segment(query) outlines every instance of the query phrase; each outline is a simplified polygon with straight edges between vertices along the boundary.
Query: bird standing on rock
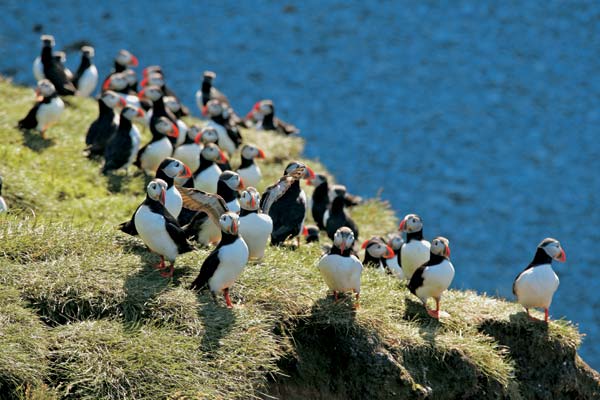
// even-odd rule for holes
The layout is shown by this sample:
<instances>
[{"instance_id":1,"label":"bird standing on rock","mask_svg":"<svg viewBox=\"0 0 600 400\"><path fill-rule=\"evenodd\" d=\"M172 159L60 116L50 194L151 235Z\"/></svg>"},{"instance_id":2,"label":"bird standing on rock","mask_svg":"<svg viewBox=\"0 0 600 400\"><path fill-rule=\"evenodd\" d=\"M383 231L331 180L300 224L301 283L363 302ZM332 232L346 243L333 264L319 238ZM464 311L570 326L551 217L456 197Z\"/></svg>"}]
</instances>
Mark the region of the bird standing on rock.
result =
<instances>
[{"instance_id":1,"label":"bird standing on rock","mask_svg":"<svg viewBox=\"0 0 600 400\"><path fill-rule=\"evenodd\" d=\"M430 253L430 259L423 265L415 270L410 279L408 286L409 290L420 299L431 317L438 319L439 317L441 297L442 293L448 288L452 281L455 273L454 268L450 260L450 249L448 239L441 237L437 237L431 242ZM427 308L427 298L434 297L436 304L436 310L431 310Z\"/></svg>"},{"instance_id":2,"label":"bird standing on rock","mask_svg":"<svg viewBox=\"0 0 600 400\"><path fill-rule=\"evenodd\" d=\"M400 250L400 256L401 264L406 279L410 280L415 270L429 260L430 254L430 243L423 238L423 221L417 214L407 214L400 223L399 230L406 233L406 241L402 246Z\"/></svg>"},{"instance_id":3,"label":"bird standing on rock","mask_svg":"<svg viewBox=\"0 0 600 400\"><path fill-rule=\"evenodd\" d=\"M531 316L528 309L538 307L544 309L545 316L543 321L548 322L549 316L549 308L551 304L553 296L559 285L559 279L553 270L551 265L553 259L562 262L566 262L566 255L558 240L551 238L545 238L538 246L533 259L530 263L515 279L513 283L513 294L515 294L519 303L525 308L528 316L532 319L536 319Z\"/></svg>"},{"instance_id":4,"label":"bird standing on rock","mask_svg":"<svg viewBox=\"0 0 600 400\"><path fill-rule=\"evenodd\" d=\"M98 72L96 67L93 63L94 53L95 55L94 48L90 46L83 46L81 49L82 55L80 64L73 77L73 83L77 89L76 94L83 97L90 97L97 85L98 81Z\"/></svg>"},{"instance_id":5,"label":"bird standing on rock","mask_svg":"<svg viewBox=\"0 0 600 400\"><path fill-rule=\"evenodd\" d=\"M241 154L241 163L236 171L242 178L247 186L257 187L261 180L262 174L259 166L256 164L255 159L264 159L265 155L264 151L252 145L246 144L242 147Z\"/></svg>"},{"instance_id":6,"label":"bird standing on rock","mask_svg":"<svg viewBox=\"0 0 600 400\"><path fill-rule=\"evenodd\" d=\"M139 117L143 117L144 113L142 109L129 106L125 106L120 114L119 125L115 133L111 136L106 145L104 153L105 162L102 170L103 174L116 170L123 169L127 171L128 168L135 160L140 147L141 137L139 130L133 123L134 118Z\"/></svg>"},{"instance_id":7,"label":"bird standing on rock","mask_svg":"<svg viewBox=\"0 0 600 400\"><path fill-rule=\"evenodd\" d=\"M250 258L261 260L264 255L265 250L268 240L273 228L273 221L268 215L261 212L259 208L260 200L260 193L253 187L249 187L241 193L240 202L240 219L239 232L248 246L249 250Z\"/></svg>"}]
</instances>

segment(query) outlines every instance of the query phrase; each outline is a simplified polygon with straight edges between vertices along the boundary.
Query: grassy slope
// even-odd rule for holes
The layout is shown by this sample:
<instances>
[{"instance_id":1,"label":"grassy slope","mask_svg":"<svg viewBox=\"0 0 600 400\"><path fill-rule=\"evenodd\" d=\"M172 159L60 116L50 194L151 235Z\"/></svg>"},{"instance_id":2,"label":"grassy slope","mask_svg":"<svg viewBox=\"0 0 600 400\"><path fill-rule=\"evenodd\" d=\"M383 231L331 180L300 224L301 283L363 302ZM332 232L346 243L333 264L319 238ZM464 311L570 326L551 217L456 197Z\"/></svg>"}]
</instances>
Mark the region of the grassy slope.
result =
<instances>
[{"instance_id":1,"label":"grassy slope","mask_svg":"<svg viewBox=\"0 0 600 400\"><path fill-rule=\"evenodd\" d=\"M179 258L173 281L163 280L151 266L155 261L139 240L125 236L113 227L128 218L143 197L144 177L135 174L107 179L99 174L99 165L80 156L86 129L97 113L95 102L73 98L60 123L49 131L47 142L32 134L23 134L14 128L33 100L32 91L0 81L0 173L5 179L5 197L13 212L0 216L0 398L241 398L275 396L283 398L391 398L412 396L438 398L592 398L600 396L600 378L575 354L581 339L575 327L567 321L555 321L547 325L527 321L518 305L468 292L450 291L444 300L444 308L451 316L439 322L431 320L403 285L368 269L364 274L360 310L354 311L348 301L333 304L314 266L320 254L319 245L304 245L296 250L270 248L262 263L249 265L231 291L236 307L230 311L206 294L197 295L185 288L196 275L207 251L202 249ZM266 185L278 177L288 159L298 157L303 141L247 130L245 139L264 148L268 158L262 165ZM353 213L365 237L394 230L397 222L386 204L376 200L356 208ZM315 170L323 170L317 162L308 161Z\"/></svg>"}]
</instances>

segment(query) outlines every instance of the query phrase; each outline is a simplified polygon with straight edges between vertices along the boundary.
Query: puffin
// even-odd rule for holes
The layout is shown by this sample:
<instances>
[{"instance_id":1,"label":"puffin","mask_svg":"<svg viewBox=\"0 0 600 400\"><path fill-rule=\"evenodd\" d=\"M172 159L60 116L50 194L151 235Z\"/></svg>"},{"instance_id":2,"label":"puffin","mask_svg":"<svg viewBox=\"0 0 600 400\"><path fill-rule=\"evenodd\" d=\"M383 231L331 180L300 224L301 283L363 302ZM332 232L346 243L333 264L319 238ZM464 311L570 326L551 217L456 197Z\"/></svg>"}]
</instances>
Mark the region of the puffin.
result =
<instances>
[{"instance_id":1,"label":"puffin","mask_svg":"<svg viewBox=\"0 0 600 400\"><path fill-rule=\"evenodd\" d=\"M195 94L196 102L198 107L202 112L206 116L204 106L211 100L217 100L225 104L230 105L229 101L225 95L213 86L213 81L216 77L216 73L212 71L204 71L203 76L201 87Z\"/></svg>"},{"instance_id":2,"label":"puffin","mask_svg":"<svg viewBox=\"0 0 600 400\"><path fill-rule=\"evenodd\" d=\"M70 80L66 72L65 68L60 59L56 59L53 54L53 48L55 44L54 36L49 35L41 35L42 49L40 59L43 66L43 74L45 78L51 82L54 86L58 95L74 95L77 90Z\"/></svg>"},{"instance_id":3,"label":"puffin","mask_svg":"<svg viewBox=\"0 0 600 400\"><path fill-rule=\"evenodd\" d=\"M403 280L405 277L403 270L402 270L400 257L401 255L400 250L404 242L400 234L392 234L388 239L387 245L391 247L395 254L395 256L391 258L383 260L385 265L390 273L399 280Z\"/></svg>"},{"instance_id":4,"label":"puffin","mask_svg":"<svg viewBox=\"0 0 600 400\"><path fill-rule=\"evenodd\" d=\"M165 117L160 117L151 127L153 137L150 143L146 144L138 153L136 161L136 165L142 169L148 176L153 176L161 162L166 158L172 156L173 148L170 138L177 138L179 134L177 126Z\"/></svg>"},{"instance_id":5,"label":"puffin","mask_svg":"<svg viewBox=\"0 0 600 400\"><path fill-rule=\"evenodd\" d=\"M114 112L119 107L125 107L127 104L124 99L115 92L110 90L102 93L98 101L99 115L89 126L85 139L87 156L91 158L101 156L105 153L105 148L108 141L116 132L120 122L119 115Z\"/></svg>"},{"instance_id":6,"label":"puffin","mask_svg":"<svg viewBox=\"0 0 600 400\"><path fill-rule=\"evenodd\" d=\"M170 109L167 108L164 102L164 95L162 91L158 86L151 85L146 87L137 94L140 99L146 98L152 101L152 109L148 113L149 122L151 130L154 123L161 117L167 117L172 123L177 124L177 118ZM175 145L177 141L171 142Z\"/></svg>"},{"instance_id":7,"label":"puffin","mask_svg":"<svg viewBox=\"0 0 600 400\"><path fill-rule=\"evenodd\" d=\"M230 157L242 143L242 138L238 129L230 125L227 119L223 116L224 110L224 104L218 100L211 100L205 105L206 111L211 120L206 125L217 130L218 136L218 144Z\"/></svg>"},{"instance_id":8,"label":"puffin","mask_svg":"<svg viewBox=\"0 0 600 400\"><path fill-rule=\"evenodd\" d=\"M138 58L125 49L121 49L118 53L114 60L114 66L112 70L109 74L104 80L102 86L105 86L106 82L113 74L118 73L122 73L130 67L137 67L139 64Z\"/></svg>"},{"instance_id":9,"label":"puffin","mask_svg":"<svg viewBox=\"0 0 600 400\"><path fill-rule=\"evenodd\" d=\"M379 269L381 272L385 272L385 268L387 267L386 262L395 256L394 250L379 237L373 237L363 242L361 248L365 250L363 265L373 267Z\"/></svg>"},{"instance_id":10,"label":"puffin","mask_svg":"<svg viewBox=\"0 0 600 400\"><path fill-rule=\"evenodd\" d=\"M38 82L36 90L36 95L38 99L32 108L28 112L26 116L18 122L18 128L25 130L35 129L41 133L41 137L45 139L45 134L49 126L57 122L64 110L64 103L58 95L54 85L48 79L44 79Z\"/></svg>"},{"instance_id":11,"label":"puffin","mask_svg":"<svg viewBox=\"0 0 600 400\"><path fill-rule=\"evenodd\" d=\"M236 171L243 179L246 185L249 186L257 187L260 182L262 175L260 168L255 162L255 158L264 159L265 155L264 151L252 145L246 144L242 146L241 153L241 163Z\"/></svg>"},{"instance_id":12,"label":"puffin","mask_svg":"<svg viewBox=\"0 0 600 400\"><path fill-rule=\"evenodd\" d=\"M223 171L219 177L218 180L216 193L221 196L226 203L228 210L236 213L240 213L240 204L238 199L239 195L239 190L245 189L245 183L238 173L231 171Z\"/></svg>"},{"instance_id":13,"label":"puffin","mask_svg":"<svg viewBox=\"0 0 600 400\"><path fill-rule=\"evenodd\" d=\"M324 224L329 238L333 240L333 236L338 229L343 226L349 227L353 232L356 240L359 236L359 230L357 225L344 209L346 189L346 187L342 185L334 185L330 194L334 196L329 209L324 212L323 219L323 224Z\"/></svg>"},{"instance_id":14,"label":"puffin","mask_svg":"<svg viewBox=\"0 0 600 400\"><path fill-rule=\"evenodd\" d=\"M259 260L263 258L268 240L273 228L273 221L269 216L261 212L259 208L260 200L260 193L253 187L249 186L242 193L240 199L240 206L239 233L246 243L249 249L249 257L253 259Z\"/></svg>"},{"instance_id":15,"label":"puffin","mask_svg":"<svg viewBox=\"0 0 600 400\"><path fill-rule=\"evenodd\" d=\"M169 157L161 162L156 171L155 179L161 179L167 183L167 188L165 202L165 207L173 217L178 218L183 204L181 195L174 184L176 179L185 180L191 178L192 175L190 169L183 163L179 160Z\"/></svg>"},{"instance_id":16,"label":"puffin","mask_svg":"<svg viewBox=\"0 0 600 400\"><path fill-rule=\"evenodd\" d=\"M139 130L132 122L137 117L143 117L144 113L142 109L137 109L131 106L125 106L121 112L119 120L119 125L115 133L111 136L106 145L104 152L104 164L101 173L106 174L115 170L124 169L126 172L128 168L135 160L139 150L141 140L141 136Z\"/></svg>"},{"instance_id":17,"label":"puffin","mask_svg":"<svg viewBox=\"0 0 600 400\"><path fill-rule=\"evenodd\" d=\"M181 110L181 106L174 96L164 96L163 100L165 107L171 111L176 118L176 123L179 129L180 135L177 141L174 145L177 147L181 146L186 141L187 135L189 129L186 123L177 116L178 112Z\"/></svg>"},{"instance_id":18,"label":"puffin","mask_svg":"<svg viewBox=\"0 0 600 400\"><path fill-rule=\"evenodd\" d=\"M287 165L283 176L274 184L268 187L263 194L261 200L261 209L273 219L273 231L271 235L271 245L281 245L286 239L297 237L302 230L306 213L306 195L300 186L299 180L314 178L314 172L307 166L303 163L298 161L292 161Z\"/></svg>"},{"instance_id":19,"label":"puffin","mask_svg":"<svg viewBox=\"0 0 600 400\"><path fill-rule=\"evenodd\" d=\"M109 90L117 92L128 104L138 108L142 108L142 101L138 96L134 94L130 94L129 89L129 84L126 72L112 73L104 82L102 88L102 92Z\"/></svg>"},{"instance_id":20,"label":"puffin","mask_svg":"<svg viewBox=\"0 0 600 400\"><path fill-rule=\"evenodd\" d=\"M122 72L125 76L128 85L127 88L127 93L131 95L137 95L138 91L138 81L136 73L133 69L128 69Z\"/></svg>"},{"instance_id":21,"label":"puffin","mask_svg":"<svg viewBox=\"0 0 600 400\"><path fill-rule=\"evenodd\" d=\"M165 200L167 188L167 183L159 179L154 179L147 185L147 195L145 200L136 212L134 217L135 227L140 237L152 252L157 253L162 261L158 264L157 269L166 270L165 259L171 263L168 270L161 272L161 276L166 277L173 277L175 258L181 254L192 251L194 248L186 241L186 233L180 226L175 218L169 213L165 207Z\"/></svg>"},{"instance_id":22,"label":"puffin","mask_svg":"<svg viewBox=\"0 0 600 400\"><path fill-rule=\"evenodd\" d=\"M217 129L210 126L204 126L201 131L201 141L204 147L209 143L215 143L218 147L218 141L219 135ZM223 154L223 159L217 162L217 164L222 171L227 170L233 170L225 154Z\"/></svg>"},{"instance_id":23,"label":"puffin","mask_svg":"<svg viewBox=\"0 0 600 400\"><path fill-rule=\"evenodd\" d=\"M355 239L352 230L346 227L341 227L334 233L333 245L329 253L322 256L318 262L318 268L325 282L330 290L332 290L336 301L340 292L353 291L356 296L356 301L359 301L360 291L361 277L363 266L359 259L351 253Z\"/></svg>"},{"instance_id":24,"label":"puffin","mask_svg":"<svg viewBox=\"0 0 600 400\"><path fill-rule=\"evenodd\" d=\"M46 78L44 74L43 65L41 61L41 57L39 56L34 59L32 70L35 80L38 81ZM72 77L72 72L65 66L66 60L66 53L62 51L53 51L52 55L56 62L58 62L62 65L65 70L65 75L66 73L68 79L70 74Z\"/></svg>"},{"instance_id":25,"label":"puffin","mask_svg":"<svg viewBox=\"0 0 600 400\"><path fill-rule=\"evenodd\" d=\"M0 213L5 212L8 210L7 204L2 196L2 190L3 180L1 175L0 178Z\"/></svg>"},{"instance_id":26,"label":"puffin","mask_svg":"<svg viewBox=\"0 0 600 400\"><path fill-rule=\"evenodd\" d=\"M304 225L302 229L302 235L305 236L306 243L309 244L307 243L319 242L319 234L320 230L317 226L313 225Z\"/></svg>"},{"instance_id":27,"label":"puffin","mask_svg":"<svg viewBox=\"0 0 600 400\"><path fill-rule=\"evenodd\" d=\"M197 125L193 125L187 130L187 134L183 136L180 131L180 137L184 137L184 140L182 144L175 148L173 153L173 157L180 160L188 166L192 171L196 171L198 169L200 161L200 153L203 147L201 140L202 137L201 130Z\"/></svg>"},{"instance_id":28,"label":"puffin","mask_svg":"<svg viewBox=\"0 0 600 400\"><path fill-rule=\"evenodd\" d=\"M410 279L408 285L409 290L420 299L430 316L434 318L439 319L441 296L444 291L449 287L453 279L455 272L454 268L450 260L450 252L449 241L444 237L439 236L432 241L430 247L430 257L427 262L415 270ZM434 297L436 304L436 309L432 310L427 307L427 298Z\"/></svg>"},{"instance_id":29,"label":"puffin","mask_svg":"<svg viewBox=\"0 0 600 400\"><path fill-rule=\"evenodd\" d=\"M217 246L204 261L201 267L200 272L196 279L192 282L190 289L199 291L207 287L215 297L218 294L223 293L228 309L233 307L229 294L229 289L241 274L249 259L249 252L248 247L244 240L238 233L239 217L236 213L230 212L226 212L219 219L219 223L221 230L221 240Z\"/></svg>"},{"instance_id":30,"label":"puffin","mask_svg":"<svg viewBox=\"0 0 600 400\"><path fill-rule=\"evenodd\" d=\"M216 144L208 143L203 148L200 153L198 169L193 172L194 186L196 189L216 194L218 181L222 171L216 163L225 160L225 155Z\"/></svg>"},{"instance_id":31,"label":"puffin","mask_svg":"<svg viewBox=\"0 0 600 400\"><path fill-rule=\"evenodd\" d=\"M554 295L559 285L559 279L552 268L552 259L562 262L566 262L566 255L559 241L553 238L546 238L538 244L534 257L527 267L516 277L513 283L513 293L517 298L517 302L521 304L525 309L529 318L537 320L530 315L529 308L544 308L544 321L548 323L549 315L549 309Z\"/></svg>"},{"instance_id":32,"label":"puffin","mask_svg":"<svg viewBox=\"0 0 600 400\"><path fill-rule=\"evenodd\" d=\"M314 178L307 181L308 185L314 186L314 189L311 200L311 213L313 218L320 230L326 230L323 220L323 217L326 211L330 206L331 202L330 195L330 189L327 176L323 174L315 174ZM352 195L346 191L344 195L344 207L352 207L362 203L362 199L360 196Z\"/></svg>"},{"instance_id":33,"label":"puffin","mask_svg":"<svg viewBox=\"0 0 600 400\"><path fill-rule=\"evenodd\" d=\"M258 106L258 111L262 117L262 121L257 124L257 129L270 130L286 135L299 134L300 130L293 125L285 122L281 120L275 116L275 109L272 100L261 100Z\"/></svg>"},{"instance_id":34,"label":"puffin","mask_svg":"<svg viewBox=\"0 0 600 400\"><path fill-rule=\"evenodd\" d=\"M423 238L423 222L420 216L416 214L409 214L404 217L399 226L399 230L406 233L406 240L400 249L400 264L403 270L404 275L409 282L413 274L416 269L428 261L430 256L430 243Z\"/></svg>"},{"instance_id":35,"label":"puffin","mask_svg":"<svg viewBox=\"0 0 600 400\"><path fill-rule=\"evenodd\" d=\"M161 68L156 65L154 70L148 68L144 69L144 77L140 85L144 88L148 86L154 85L159 87L164 95L173 98L175 104L174 108L176 108L175 111L172 107L172 110L175 114L177 118L189 115L189 110L181 101L176 95L173 90L168 87L165 82L165 78Z\"/></svg>"},{"instance_id":36,"label":"puffin","mask_svg":"<svg viewBox=\"0 0 600 400\"><path fill-rule=\"evenodd\" d=\"M76 95L84 97L90 97L96 87L98 82L98 72L96 67L93 63L93 59L95 54L94 48L90 46L83 46L81 49L81 59L80 64L73 77L72 81L77 90Z\"/></svg>"}]
</instances>

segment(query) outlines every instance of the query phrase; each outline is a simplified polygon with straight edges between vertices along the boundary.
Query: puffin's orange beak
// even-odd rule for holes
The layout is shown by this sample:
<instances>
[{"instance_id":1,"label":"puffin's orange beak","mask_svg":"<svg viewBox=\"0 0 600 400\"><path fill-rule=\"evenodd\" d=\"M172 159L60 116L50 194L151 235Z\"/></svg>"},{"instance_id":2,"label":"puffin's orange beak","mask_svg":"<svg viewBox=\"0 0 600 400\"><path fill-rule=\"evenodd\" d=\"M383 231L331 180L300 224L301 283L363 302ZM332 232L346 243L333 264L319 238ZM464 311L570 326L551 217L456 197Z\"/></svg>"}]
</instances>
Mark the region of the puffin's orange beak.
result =
<instances>
[{"instance_id":1,"label":"puffin's orange beak","mask_svg":"<svg viewBox=\"0 0 600 400\"><path fill-rule=\"evenodd\" d=\"M561 251L558 257L557 256L557 260L561 262L565 262L566 260L566 255L565 251L561 248Z\"/></svg>"},{"instance_id":2,"label":"puffin's orange beak","mask_svg":"<svg viewBox=\"0 0 600 400\"><path fill-rule=\"evenodd\" d=\"M178 138L179 134L179 130L176 124L173 123L172 126L172 131L168 136L175 138Z\"/></svg>"},{"instance_id":3,"label":"puffin's orange beak","mask_svg":"<svg viewBox=\"0 0 600 400\"><path fill-rule=\"evenodd\" d=\"M447 245L445 254L446 258L450 258L451 252L449 245L448 247Z\"/></svg>"},{"instance_id":4,"label":"puffin's orange beak","mask_svg":"<svg viewBox=\"0 0 600 400\"><path fill-rule=\"evenodd\" d=\"M127 103L125 99L121 97L120 96L119 102L121 106L122 108L123 106L123 108L127 106Z\"/></svg>"},{"instance_id":5,"label":"puffin's orange beak","mask_svg":"<svg viewBox=\"0 0 600 400\"><path fill-rule=\"evenodd\" d=\"M166 192L163 188L161 191L160 198L160 200L161 204L165 205L166 201Z\"/></svg>"},{"instance_id":6,"label":"puffin's orange beak","mask_svg":"<svg viewBox=\"0 0 600 400\"><path fill-rule=\"evenodd\" d=\"M139 64L138 58L132 54L131 57L131 59L130 64L135 67L137 67Z\"/></svg>"},{"instance_id":7,"label":"puffin's orange beak","mask_svg":"<svg viewBox=\"0 0 600 400\"><path fill-rule=\"evenodd\" d=\"M390 246L386 246L386 252L384 256L384 258L389 259L394 257L395 255L395 254L393 250Z\"/></svg>"},{"instance_id":8,"label":"puffin's orange beak","mask_svg":"<svg viewBox=\"0 0 600 400\"><path fill-rule=\"evenodd\" d=\"M303 226L302 233L303 236L308 236L308 232L309 234L307 227L305 226Z\"/></svg>"},{"instance_id":9,"label":"puffin's orange beak","mask_svg":"<svg viewBox=\"0 0 600 400\"><path fill-rule=\"evenodd\" d=\"M147 86L148 80L147 76L145 76L141 82L140 84L142 87L146 87Z\"/></svg>"},{"instance_id":10,"label":"puffin's orange beak","mask_svg":"<svg viewBox=\"0 0 600 400\"><path fill-rule=\"evenodd\" d=\"M400 231L404 231L406 223L406 220L402 220L400 223L399 228Z\"/></svg>"},{"instance_id":11,"label":"puffin's orange beak","mask_svg":"<svg viewBox=\"0 0 600 400\"><path fill-rule=\"evenodd\" d=\"M258 158L262 159L266 159L264 158L266 157L264 151L262 149L258 149Z\"/></svg>"},{"instance_id":12,"label":"puffin's orange beak","mask_svg":"<svg viewBox=\"0 0 600 400\"><path fill-rule=\"evenodd\" d=\"M245 186L242 178L240 177L238 188L238 190L241 190L245 188Z\"/></svg>"},{"instance_id":13,"label":"puffin's orange beak","mask_svg":"<svg viewBox=\"0 0 600 400\"><path fill-rule=\"evenodd\" d=\"M138 93L138 98L143 99L145 96L145 89L143 89L139 92Z\"/></svg>"},{"instance_id":14,"label":"puffin's orange beak","mask_svg":"<svg viewBox=\"0 0 600 400\"><path fill-rule=\"evenodd\" d=\"M345 247L345 243L343 240L340 246L340 249L342 253L345 251L346 245Z\"/></svg>"},{"instance_id":15,"label":"puffin's orange beak","mask_svg":"<svg viewBox=\"0 0 600 400\"><path fill-rule=\"evenodd\" d=\"M362 249L366 249L367 246L369 242L369 240L365 240L362 244L361 247Z\"/></svg>"},{"instance_id":16,"label":"puffin's orange beak","mask_svg":"<svg viewBox=\"0 0 600 400\"><path fill-rule=\"evenodd\" d=\"M219 153L220 158L219 161L220 163L224 163L227 162L227 158L222 150L220 150Z\"/></svg>"},{"instance_id":17,"label":"puffin's orange beak","mask_svg":"<svg viewBox=\"0 0 600 400\"><path fill-rule=\"evenodd\" d=\"M102 90L104 91L109 90L110 87L111 79L109 78L105 80L102 86Z\"/></svg>"},{"instance_id":18,"label":"puffin's orange beak","mask_svg":"<svg viewBox=\"0 0 600 400\"><path fill-rule=\"evenodd\" d=\"M311 180L315 178L316 176L314 172L311 168L307 166L308 177L307 179Z\"/></svg>"},{"instance_id":19,"label":"puffin's orange beak","mask_svg":"<svg viewBox=\"0 0 600 400\"><path fill-rule=\"evenodd\" d=\"M200 144L201 143L202 133L198 133L200 134L197 134L194 140L195 145L196 144Z\"/></svg>"},{"instance_id":20,"label":"puffin's orange beak","mask_svg":"<svg viewBox=\"0 0 600 400\"><path fill-rule=\"evenodd\" d=\"M138 108L137 115L139 117L144 117L145 115L145 114L144 110L140 108L139 110Z\"/></svg>"},{"instance_id":21,"label":"puffin's orange beak","mask_svg":"<svg viewBox=\"0 0 600 400\"><path fill-rule=\"evenodd\" d=\"M186 179L192 177L192 172L190 168L186 165L184 163L184 167L183 171L180 172L179 176L180 178L184 178Z\"/></svg>"},{"instance_id":22,"label":"puffin's orange beak","mask_svg":"<svg viewBox=\"0 0 600 400\"><path fill-rule=\"evenodd\" d=\"M256 201L254 197L252 197L251 200L251 204L252 208L256 208ZM304 229L306 229L305 227Z\"/></svg>"},{"instance_id":23,"label":"puffin's orange beak","mask_svg":"<svg viewBox=\"0 0 600 400\"><path fill-rule=\"evenodd\" d=\"M237 223L233 223L231 228L232 232L235 236L236 233L237 235L238 227Z\"/></svg>"},{"instance_id":24,"label":"puffin's orange beak","mask_svg":"<svg viewBox=\"0 0 600 400\"><path fill-rule=\"evenodd\" d=\"M204 105L201 110L203 116L206 116L208 113L208 109L206 105Z\"/></svg>"}]
</instances>

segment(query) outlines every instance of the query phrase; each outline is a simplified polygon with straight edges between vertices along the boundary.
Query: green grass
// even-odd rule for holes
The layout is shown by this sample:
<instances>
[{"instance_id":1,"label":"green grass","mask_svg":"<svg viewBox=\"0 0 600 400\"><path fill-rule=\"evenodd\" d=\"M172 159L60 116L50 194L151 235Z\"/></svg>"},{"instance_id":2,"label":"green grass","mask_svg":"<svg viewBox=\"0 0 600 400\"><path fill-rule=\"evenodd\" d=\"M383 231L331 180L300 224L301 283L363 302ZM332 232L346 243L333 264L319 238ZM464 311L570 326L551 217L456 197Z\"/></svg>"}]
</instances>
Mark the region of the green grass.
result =
<instances>
[{"instance_id":1,"label":"green grass","mask_svg":"<svg viewBox=\"0 0 600 400\"><path fill-rule=\"evenodd\" d=\"M60 123L50 129L46 142L33 133L24 134L14 128L34 99L31 90L0 81L0 174L4 176L4 195L12 212L0 216L0 398L55 399L123 399L266 398L270 396L293 399L310 398L509 398L514 399L597 398L600 394L600 379L576 354L582 338L571 322L559 320L546 325L529 321L518 305L472 292L451 290L443 298L443 308L450 315L440 321L432 320L402 283L368 268L363 275L360 309L353 309L350 297L334 304L315 266L322 250L318 244L304 245L297 249L269 248L261 263L248 265L231 293L235 307L229 311L221 298L215 303L208 293L197 294L188 290L209 250L198 250L178 258L173 280L164 280L151 266L158 260L148 253L141 241L118 232L114 226L129 218L143 197L145 178L136 172L107 178L99 174L100 165L81 156L86 129L97 113L94 101L73 98ZM327 173L319 163L301 158L303 140L244 130L244 139L263 148L268 158L261 163L264 176L262 188L278 178L289 159L305 160L315 171ZM361 239L394 231L398 222L388 204L375 199L355 208L351 213L361 228Z\"/></svg>"}]
</instances>

